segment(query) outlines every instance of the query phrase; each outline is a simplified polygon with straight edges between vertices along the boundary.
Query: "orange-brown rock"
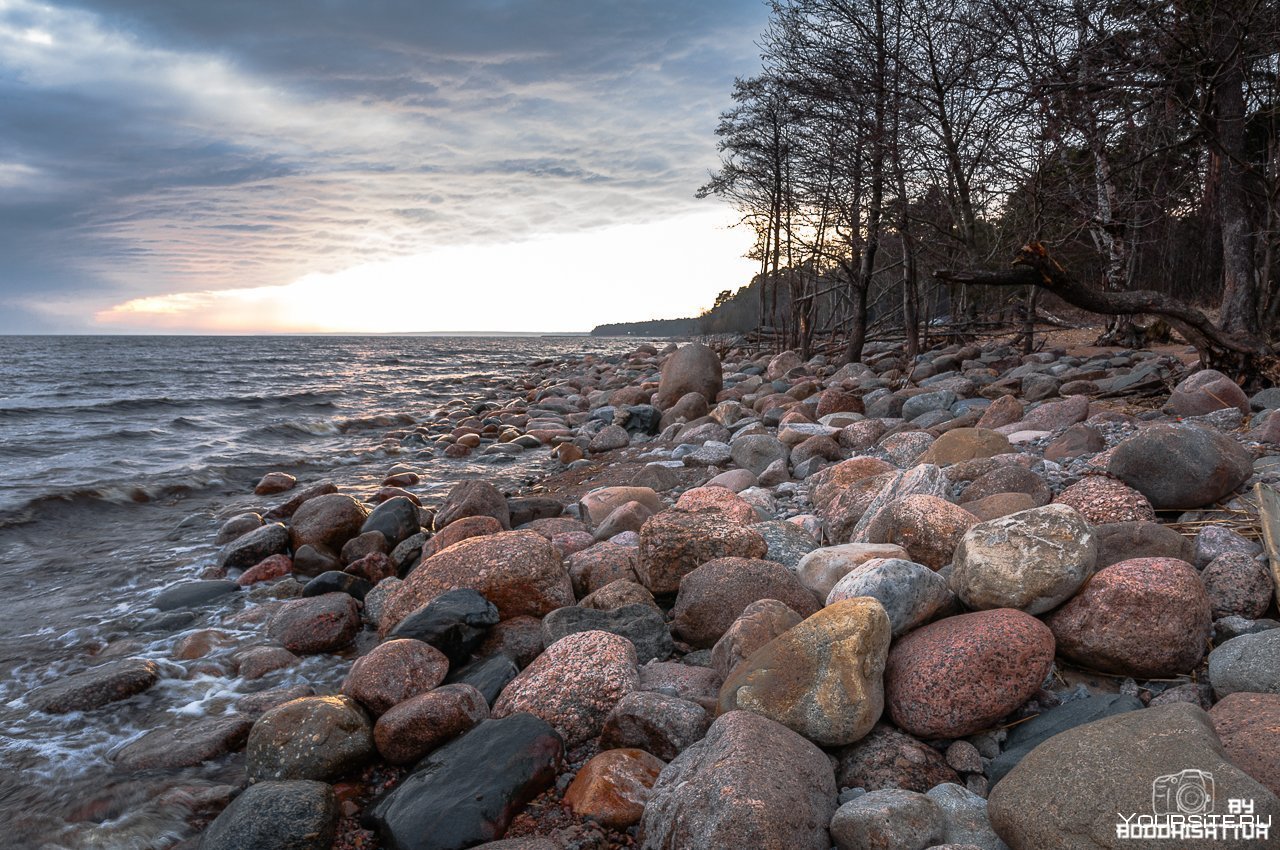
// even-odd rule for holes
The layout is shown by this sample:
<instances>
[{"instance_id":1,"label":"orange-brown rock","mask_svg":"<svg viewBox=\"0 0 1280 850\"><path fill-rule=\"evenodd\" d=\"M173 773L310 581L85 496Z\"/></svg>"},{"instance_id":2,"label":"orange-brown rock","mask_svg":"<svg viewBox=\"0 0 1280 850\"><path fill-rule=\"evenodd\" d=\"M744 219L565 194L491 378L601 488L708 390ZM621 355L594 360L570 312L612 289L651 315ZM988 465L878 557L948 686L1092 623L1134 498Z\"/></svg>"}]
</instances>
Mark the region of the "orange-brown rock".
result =
<instances>
[{"instance_id":1,"label":"orange-brown rock","mask_svg":"<svg viewBox=\"0 0 1280 850\"><path fill-rule=\"evenodd\" d=\"M657 778L665 764L662 760L644 750L627 748L606 750L595 756L582 767L564 795L564 802L580 817L588 818L612 829L623 830L639 821Z\"/></svg>"}]
</instances>

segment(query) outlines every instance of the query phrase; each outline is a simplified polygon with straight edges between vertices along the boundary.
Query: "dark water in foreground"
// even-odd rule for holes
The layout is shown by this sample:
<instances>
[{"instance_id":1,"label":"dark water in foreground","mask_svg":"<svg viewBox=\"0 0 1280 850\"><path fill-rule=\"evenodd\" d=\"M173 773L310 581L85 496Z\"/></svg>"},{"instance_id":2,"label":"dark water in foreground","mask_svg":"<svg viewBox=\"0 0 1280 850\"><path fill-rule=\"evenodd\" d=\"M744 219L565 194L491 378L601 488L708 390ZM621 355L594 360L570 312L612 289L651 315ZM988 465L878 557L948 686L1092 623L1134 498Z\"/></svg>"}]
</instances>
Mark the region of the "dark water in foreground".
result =
<instances>
[{"instance_id":1,"label":"dark water in foreground","mask_svg":"<svg viewBox=\"0 0 1280 850\"><path fill-rule=\"evenodd\" d=\"M636 341L582 338L280 337L0 337L0 825L0 848L162 848L184 833L185 808L156 799L179 781L194 786L235 781L241 764L235 757L185 771L123 772L110 763L111 752L150 729L231 711L236 699L248 692L303 682L322 688L341 679L347 664L314 658L250 684L218 671L219 650L194 663L171 658L176 637L210 626L202 617L176 634L139 631L148 601L167 585L195 577L215 560L214 534L222 518L269 501L250 495L255 480L273 468L291 472L303 483L327 478L371 491L392 464L409 464L425 476L416 491L427 503L462 477L485 476L508 488L543 469L545 453L532 451L511 461L491 457L450 460L384 437L389 430L410 430L453 400L509 399L509 380L528 373L533 360L630 351ZM38 686L102 663L114 654L152 658L165 670L162 682L141 696L90 713L49 716L28 709L24 696ZM246 626L226 654L259 635L262 627Z\"/></svg>"}]
</instances>

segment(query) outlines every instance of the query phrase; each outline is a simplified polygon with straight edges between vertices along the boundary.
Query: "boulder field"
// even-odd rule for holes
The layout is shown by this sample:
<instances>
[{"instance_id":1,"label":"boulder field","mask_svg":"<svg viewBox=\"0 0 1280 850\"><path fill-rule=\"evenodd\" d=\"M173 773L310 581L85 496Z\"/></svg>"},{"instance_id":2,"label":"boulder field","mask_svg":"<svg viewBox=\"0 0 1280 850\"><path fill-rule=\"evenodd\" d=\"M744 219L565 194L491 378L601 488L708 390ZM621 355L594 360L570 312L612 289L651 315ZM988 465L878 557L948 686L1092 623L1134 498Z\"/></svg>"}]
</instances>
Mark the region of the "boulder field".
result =
<instances>
[{"instance_id":1,"label":"boulder field","mask_svg":"<svg viewBox=\"0 0 1280 850\"><path fill-rule=\"evenodd\" d=\"M377 487L267 475L254 491L270 503L225 517L215 532L222 552L200 578L166 589L158 618L193 609L210 612L211 629L175 641L175 657L196 658L225 639L217 619L258 628L261 640L235 650L239 677L265 685L226 716L152 731L114 757L144 770L230 758L238 779L183 848L234 850L245 847L540 850L583 848L823 850L1280 846L1280 780L1280 618L1254 490L1280 481L1280 393L1247 394L1228 377L1157 352L1095 349L1019 354L1005 344L946 346L907 362L890 346L870 344L862 364L691 344L542 363L496 399L450 407L417 434L432 462L396 464ZM155 659L113 658L28 696L32 711L93 714L145 695L162 677ZM445 489L451 458L543 452L545 476L520 493L471 477ZM1192 835L1127 842L1134 829L1192 815L1253 833L1234 845Z\"/></svg>"}]
</instances>

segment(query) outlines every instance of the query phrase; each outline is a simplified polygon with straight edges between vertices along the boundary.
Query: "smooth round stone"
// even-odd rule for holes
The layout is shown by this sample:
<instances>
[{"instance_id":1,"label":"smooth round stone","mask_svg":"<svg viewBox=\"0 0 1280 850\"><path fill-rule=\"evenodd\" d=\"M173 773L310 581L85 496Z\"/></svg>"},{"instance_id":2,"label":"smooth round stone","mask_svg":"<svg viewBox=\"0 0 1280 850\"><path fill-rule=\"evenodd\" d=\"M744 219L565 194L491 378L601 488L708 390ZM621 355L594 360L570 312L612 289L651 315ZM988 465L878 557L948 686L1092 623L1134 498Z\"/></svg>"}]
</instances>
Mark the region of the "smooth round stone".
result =
<instances>
[{"instance_id":1,"label":"smooth round stone","mask_svg":"<svg viewBox=\"0 0 1280 850\"><path fill-rule=\"evenodd\" d=\"M297 780L293 781L263 781L250 786L241 793L221 812L200 837L199 847L203 850L249 850L253 848L287 848L291 850L329 850L332 844L339 811L332 785L320 781Z\"/></svg>"},{"instance_id":2,"label":"smooth round stone","mask_svg":"<svg viewBox=\"0 0 1280 850\"><path fill-rule=\"evenodd\" d=\"M35 710L47 713L60 714L76 711L89 711L147 690L160 680L161 669L156 662L139 657L111 662L62 679L37 690L28 697L28 703Z\"/></svg>"},{"instance_id":3,"label":"smooth round stone","mask_svg":"<svg viewBox=\"0 0 1280 850\"><path fill-rule=\"evenodd\" d=\"M1117 480L1096 475L1089 475L1064 490L1054 499L1054 503L1067 505L1076 509L1091 526L1110 523L1155 520L1155 514L1151 505L1141 493Z\"/></svg>"},{"instance_id":4,"label":"smooth round stone","mask_svg":"<svg viewBox=\"0 0 1280 850\"><path fill-rule=\"evenodd\" d=\"M288 601L273 617L269 626L269 634L289 651L300 654L327 652L342 648L351 643L360 627L360 618L355 599L344 593L327 593L319 596Z\"/></svg>"},{"instance_id":5,"label":"smooth round stone","mask_svg":"<svg viewBox=\"0 0 1280 850\"><path fill-rule=\"evenodd\" d=\"M994 431L984 428L955 428L945 433L934 442L920 459L921 463L930 463L941 467L978 458L986 458L1015 451L1005 436Z\"/></svg>"},{"instance_id":6,"label":"smooth round stone","mask_svg":"<svg viewBox=\"0 0 1280 850\"><path fill-rule=\"evenodd\" d=\"M768 544L758 532L733 522L719 512L691 513L667 509L646 521L641 530L636 571L641 583L654 594L678 592L683 577L706 562L725 557L760 558L767 554Z\"/></svg>"},{"instance_id":7,"label":"smooth round stone","mask_svg":"<svg viewBox=\"0 0 1280 850\"><path fill-rule=\"evenodd\" d=\"M443 686L398 703L377 719L374 729L374 741L379 753L392 764L412 764L446 742L464 733L489 717L489 705L480 691L470 684L452 684Z\"/></svg>"},{"instance_id":8,"label":"smooth round stone","mask_svg":"<svg viewBox=\"0 0 1280 850\"><path fill-rule=\"evenodd\" d=\"M1032 615L1051 610L1071 597L1092 573L1097 557L1096 543L1088 525L1075 509L1063 505L1048 505L977 524L967 531L956 548L954 565L949 585L965 605L974 609L1016 608Z\"/></svg>"},{"instance_id":9,"label":"smooth round stone","mask_svg":"<svg viewBox=\"0 0 1280 850\"><path fill-rule=\"evenodd\" d=\"M843 600L818 612L753 653L734 670L720 690L719 709L722 713L740 709L756 712L780 723L823 746L839 746L851 743L865 735L880 717L884 706L882 679L891 636L889 619L879 601L868 598Z\"/></svg>"},{"instance_id":10,"label":"smooth round stone","mask_svg":"<svg viewBox=\"0 0 1280 850\"><path fill-rule=\"evenodd\" d=\"M825 600L833 588L843 577L869 561L877 559L910 559L907 551L896 544L870 543L850 543L816 549L804 556L796 567L796 573L801 582L818 597Z\"/></svg>"},{"instance_id":11,"label":"smooth round stone","mask_svg":"<svg viewBox=\"0 0 1280 850\"><path fill-rule=\"evenodd\" d=\"M749 604L716 643L712 650L712 667L726 680L737 665L763 646L801 622L803 617L785 604L775 599L762 599Z\"/></svg>"},{"instance_id":12,"label":"smooth round stone","mask_svg":"<svg viewBox=\"0 0 1280 850\"><path fill-rule=\"evenodd\" d=\"M681 579L679 592L672 613L672 630L693 647L711 648L749 604L762 599L777 599L803 616L815 613L820 607L819 601L798 579L794 573L780 564L759 559L737 558L720 558L703 564Z\"/></svg>"},{"instance_id":13,"label":"smooth round stone","mask_svg":"<svg viewBox=\"0 0 1280 850\"><path fill-rule=\"evenodd\" d=\"M1058 654L1094 670L1144 678L1161 678L1192 672L1203 657L1213 627L1209 598L1195 569L1186 562L1168 558L1144 558L1121 562L1099 571L1079 594L1045 619L1056 640Z\"/></svg>"},{"instance_id":14,"label":"smooth round stone","mask_svg":"<svg viewBox=\"0 0 1280 850\"><path fill-rule=\"evenodd\" d=\"M1280 694L1233 693L1223 698L1208 713L1230 761L1267 787L1273 793L1280 795L1280 748L1276 745L1280 737Z\"/></svg>"},{"instance_id":15,"label":"smooth round stone","mask_svg":"<svg viewBox=\"0 0 1280 850\"><path fill-rule=\"evenodd\" d=\"M1052 668L1054 657L1054 634L1038 620L1015 609L998 609L949 617L919 628L899 640L889 654L885 676L885 696L889 714L900 729L923 738L957 738L986 729L1027 701L1037 691Z\"/></svg>"},{"instance_id":16,"label":"smooth round stone","mask_svg":"<svg viewBox=\"0 0 1280 850\"><path fill-rule=\"evenodd\" d=\"M946 579L926 566L903 559L875 559L864 564L842 578L833 588L825 601L828 606L840 601L860 597L870 597L879 601L889 617L893 636L898 637L930 619L952 599Z\"/></svg>"},{"instance_id":17,"label":"smooth round stone","mask_svg":"<svg viewBox=\"0 0 1280 850\"><path fill-rule=\"evenodd\" d=\"M1157 510L1198 508L1218 501L1236 490L1252 473L1252 455L1230 436L1189 425L1177 426L1159 425L1145 429L1121 443L1112 451L1108 464L1108 471L1142 493Z\"/></svg>"},{"instance_id":18,"label":"smooth round stone","mask_svg":"<svg viewBox=\"0 0 1280 850\"><path fill-rule=\"evenodd\" d=\"M669 762L685 749L703 738L712 719L705 708L695 702L661 693L642 691L635 691L622 698L607 717L600 736L601 749L620 748L638 748Z\"/></svg>"},{"instance_id":19,"label":"smooth round stone","mask_svg":"<svg viewBox=\"0 0 1280 850\"><path fill-rule=\"evenodd\" d=\"M380 644L367 654L356 660L341 687L341 692L360 702L376 716L382 714L397 704L436 687L444 680L449 668L448 658L437 649L421 641L409 639L397 639Z\"/></svg>"},{"instance_id":20,"label":"smooth round stone","mask_svg":"<svg viewBox=\"0 0 1280 850\"><path fill-rule=\"evenodd\" d=\"M226 716L198 718L186 721L172 727L152 730L124 747L112 756L112 761L124 770L171 769L194 766L239 749L245 742L253 724L253 719L240 714Z\"/></svg>"},{"instance_id":21,"label":"smooth round stone","mask_svg":"<svg viewBox=\"0 0 1280 850\"><path fill-rule=\"evenodd\" d=\"M618 830L632 826L640 820L646 803L652 794L652 788L665 764L662 760L640 749L612 749L599 753L581 768L565 793L563 802L577 815L599 823L608 828Z\"/></svg>"},{"instance_id":22,"label":"smooth round stone","mask_svg":"<svg viewBox=\"0 0 1280 850\"><path fill-rule=\"evenodd\" d=\"M1255 619L1262 617L1270 607L1274 592L1274 582L1268 570L1251 555L1238 552L1228 552L1213 559L1200 575L1210 599L1214 619L1233 616Z\"/></svg>"},{"instance_id":23,"label":"smooth round stone","mask_svg":"<svg viewBox=\"0 0 1280 850\"><path fill-rule=\"evenodd\" d=\"M838 752L837 779L840 787L873 790L885 788L901 788L924 792L942 783L961 781L959 777L937 750L883 722L877 724L865 737Z\"/></svg>"}]
</instances>

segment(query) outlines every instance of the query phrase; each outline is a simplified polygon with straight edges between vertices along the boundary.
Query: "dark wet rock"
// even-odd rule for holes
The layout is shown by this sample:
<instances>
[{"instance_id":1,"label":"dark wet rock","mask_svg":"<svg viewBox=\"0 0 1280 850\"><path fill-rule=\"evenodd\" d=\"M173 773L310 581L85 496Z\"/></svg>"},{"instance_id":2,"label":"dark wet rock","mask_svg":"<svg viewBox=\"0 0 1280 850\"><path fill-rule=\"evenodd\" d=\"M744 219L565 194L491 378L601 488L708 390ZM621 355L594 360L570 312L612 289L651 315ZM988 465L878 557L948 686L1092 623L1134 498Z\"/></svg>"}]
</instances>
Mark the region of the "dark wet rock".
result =
<instances>
[{"instance_id":1,"label":"dark wet rock","mask_svg":"<svg viewBox=\"0 0 1280 850\"><path fill-rule=\"evenodd\" d=\"M499 622L499 610L479 593L468 588L459 588L442 594L403 619L389 634L388 638L411 638L428 644L443 652L454 665L465 663L485 639L488 630Z\"/></svg>"},{"instance_id":2,"label":"dark wet rock","mask_svg":"<svg viewBox=\"0 0 1280 850\"><path fill-rule=\"evenodd\" d=\"M260 479L254 489L254 495L273 495L293 489L297 483L296 476L280 471L275 471L266 474Z\"/></svg>"},{"instance_id":3,"label":"dark wet rock","mask_svg":"<svg viewBox=\"0 0 1280 850\"><path fill-rule=\"evenodd\" d=\"M291 544L295 551L305 545L320 545L338 553L347 541L358 534L367 517L366 509L349 495L333 493L319 496L304 503L292 517L290 525Z\"/></svg>"},{"instance_id":4,"label":"dark wet rock","mask_svg":"<svg viewBox=\"0 0 1280 850\"><path fill-rule=\"evenodd\" d=\"M1191 426L1156 425L1146 429L1122 442L1112 451L1108 465L1108 471L1145 495L1155 509L1191 509L1211 504L1234 492L1252 474L1252 456L1233 438L1218 432Z\"/></svg>"},{"instance_id":5,"label":"dark wet rock","mask_svg":"<svg viewBox=\"0 0 1280 850\"><path fill-rule=\"evenodd\" d=\"M490 705L495 703L505 687L521 673L520 668L513 659L502 653L490 657L477 660L453 670L445 680L445 684L468 684L479 690Z\"/></svg>"},{"instance_id":6,"label":"dark wet rock","mask_svg":"<svg viewBox=\"0 0 1280 850\"><path fill-rule=\"evenodd\" d=\"M263 517L269 521L286 520L292 517L303 504L319 496L336 493L338 487L331 481L321 481L296 492L289 500L269 510Z\"/></svg>"},{"instance_id":7,"label":"dark wet rock","mask_svg":"<svg viewBox=\"0 0 1280 850\"><path fill-rule=\"evenodd\" d=\"M367 715L355 700L345 696L315 696L296 699L269 710L255 722L249 734L246 750L246 771L250 781L297 779L331 780L362 766L374 757L373 726Z\"/></svg>"},{"instance_id":8,"label":"dark wet rock","mask_svg":"<svg viewBox=\"0 0 1280 850\"><path fill-rule=\"evenodd\" d=\"M420 532L418 506L405 497L396 497L383 502L368 516L360 530L362 535L374 531L381 532L390 547L394 547L404 540Z\"/></svg>"},{"instance_id":9,"label":"dark wet rock","mask_svg":"<svg viewBox=\"0 0 1280 850\"><path fill-rule=\"evenodd\" d=\"M210 824L200 839L197 850L329 850L333 839L339 812L332 786L320 781L299 780L261 782L246 789Z\"/></svg>"},{"instance_id":10,"label":"dark wet rock","mask_svg":"<svg viewBox=\"0 0 1280 850\"><path fill-rule=\"evenodd\" d=\"M132 658L113 662L67 677L37 690L28 697L28 704L37 711L59 714L75 711L89 711L132 696L148 689L160 679L160 668L155 662L139 658Z\"/></svg>"},{"instance_id":11,"label":"dark wet rock","mask_svg":"<svg viewBox=\"0 0 1280 850\"><path fill-rule=\"evenodd\" d=\"M295 575L304 576L317 576L330 571L341 571L343 565L338 555L326 546L307 544L295 550L293 561Z\"/></svg>"},{"instance_id":12,"label":"dark wet rock","mask_svg":"<svg viewBox=\"0 0 1280 850\"><path fill-rule=\"evenodd\" d=\"M466 684L445 685L398 703L379 717L374 728L374 740L379 753L392 764L411 764L448 741L466 732L489 717L489 703L476 687Z\"/></svg>"},{"instance_id":13,"label":"dark wet rock","mask_svg":"<svg viewBox=\"0 0 1280 850\"><path fill-rule=\"evenodd\" d=\"M867 789L902 788L923 793L941 783L960 781L959 777L937 750L885 723L878 723L860 740L838 751L837 781L841 787Z\"/></svg>"},{"instance_id":14,"label":"dark wet rock","mask_svg":"<svg viewBox=\"0 0 1280 850\"><path fill-rule=\"evenodd\" d=\"M478 480L466 480L458 483L452 488L435 516L434 529L438 532L452 523L465 517L478 516L487 516L497 520L504 530L509 530L511 526L510 511L505 497L489 482Z\"/></svg>"},{"instance_id":15,"label":"dark wet rock","mask_svg":"<svg viewBox=\"0 0 1280 850\"><path fill-rule=\"evenodd\" d=\"M289 533L285 526L279 523L273 523L268 525L262 525L227 544L219 556L219 565L226 569L246 569L273 555L288 553L289 546Z\"/></svg>"},{"instance_id":16,"label":"dark wet rock","mask_svg":"<svg viewBox=\"0 0 1280 850\"><path fill-rule=\"evenodd\" d=\"M344 593L329 593L324 595L286 602L272 618L269 627L269 635L290 651L301 654L327 652L342 648L351 643L360 627L360 619L355 599Z\"/></svg>"},{"instance_id":17,"label":"dark wet rock","mask_svg":"<svg viewBox=\"0 0 1280 850\"><path fill-rule=\"evenodd\" d=\"M993 787L1029 753L1043 742L1066 730L1119 713L1143 709L1144 705L1137 697L1124 694L1101 694L1061 704L1011 728L1001 753L989 765L986 775Z\"/></svg>"},{"instance_id":18,"label":"dark wet rock","mask_svg":"<svg viewBox=\"0 0 1280 850\"><path fill-rule=\"evenodd\" d=\"M235 581L225 580L207 580L182 582L165 589L156 598L153 606L163 611L204 606L225 595L239 591L240 587Z\"/></svg>"},{"instance_id":19,"label":"dark wet rock","mask_svg":"<svg viewBox=\"0 0 1280 850\"><path fill-rule=\"evenodd\" d=\"M521 670L528 665L542 652L544 647L541 623L536 617L520 616L503 621L490 628L475 654L482 658L487 658L500 653L512 659Z\"/></svg>"},{"instance_id":20,"label":"dark wet rock","mask_svg":"<svg viewBox=\"0 0 1280 850\"><path fill-rule=\"evenodd\" d=\"M612 610L598 610L575 606L568 606L549 613L542 621L541 626L544 647L548 647L569 634L595 630L609 632L628 639L634 645L639 663L644 663L651 660L665 660L673 652L673 642L661 611L652 605L635 604Z\"/></svg>"},{"instance_id":21,"label":"dark wet rock","mask_svg":"<svg viewBox=\"0 0 1280 850\"><path fill-rule=\"evenodd\" d=\"M385 554L390 551L385 535L380 531L373 530L364 532L350 539L343 547L339 556L340 561L345 565L349 565L364 558L373 553Z\"/></svg>"},{"instance_id":22,"label":"dark wet rock","mask_svg":"<svg viewBox=\"0 0 1280 850\"><path fill-rule=\"evenodd\" d=\"M263 526L264 521L261 515L255 512L247 512L232 517L224 522L220 527L215 539L215 545L223 546ZM185 520L180 529L187 525Z\"/></svg>"},{"instance_id":23,"label":"dark wet rock","mask_svg":"<svg viewBox=\"0 0 1280 850\"><path fill-rule=\"evenodd\" d=\"M171 769L194 766L239 749L246 741L254 720L237 713L228 716L206 717L183 721L173 727L156 729L131 742L114 754L112 759L118 767L127 770L141 770L159 768Z\"/></svg>"},{"instance_id":24,"label":"dark wet rock","mask_svg":"<svg viewBox=\"0 0 1280 850\"><path fill-rule=\"evenodd\" d=\"M315 689L309 685L301 684L290 686L284 686L248 694L236 700L234 706L235 710L251 717L256 717L280 705L304 697L315 695Z\"/></svg>"},{"instance_id":25,"label":"dark wet rock","mask_svg":"<svg viewBox=\"0 0 1280 850\"><path fill-rule=\"evenodd\" d=\"M546 722L523 712L504 719L484 721L468 733L428 755L403 782L366 812L365 823L378 830L386 846L395 850L460 850L503 837L514 816L553 782L563 753L563 741Z\"/></svg>"},{"instance_id":26,"label":"dark wet rock","mask_svg":"<svg viewBox=\"0 0 1280 850\"><path fill-rule=\"evenodd\" d=\"M553 498L542 496L509 497L507 500L510 522L513 528L518 528L526 523L542 519L548 519L562 516L564 512L564 504Z\"/></svg>"},{"instance_id":27,"label":"dark wet rock","mask_svg":"<svg viewBox=\"0 0 1280 850\"><path fill-rule=\"evenodd\" d=\"M348 595L357 600L364 600L368 593L373 589L374 585L362 577L338 570L331 570L322 573L306 583L301 594L304 598L317 597L334 593L340 593Z\"/></svg>"},{"instance_id":28,"label":"dark wet rock","mask_svg":"<svg viewBox=\"0 0 1280 850\"><path fill-rule=\"evenodd\" d=\"M298 656L283 647L267 646L247 648L231 656L239 676L247 680L255 680L273 671L291 666L299 661Z\"/></svg>"},{"instance_id":29,"label":"dark wet rock","mask_svg":"<svg viewBox=\"0 0 1280 850\"><path fill-rule=\"evenodd\" d=\"M600 737L600 748L639 748L668 762L689 746L703 738L712 719L707 710L695 702L658 693L636 691L626 695L616 704L606 719Z\"/></svg>"},{"instance_id":30,"label":"dark wet rock","mask_svg":"<svg viewBox=\"0 0 1280 850\"><path fill-rule=\"evenodd\" d=\"M837 791L829 759L820 749L786 727L751 712L735 711L719 716L703 739L687 748L661 772L641 821L642 849L647 850L666 848L757 848L761 850L828 850L831 846L828 825L836 809Z\"/></svg>"}]
</instances>

